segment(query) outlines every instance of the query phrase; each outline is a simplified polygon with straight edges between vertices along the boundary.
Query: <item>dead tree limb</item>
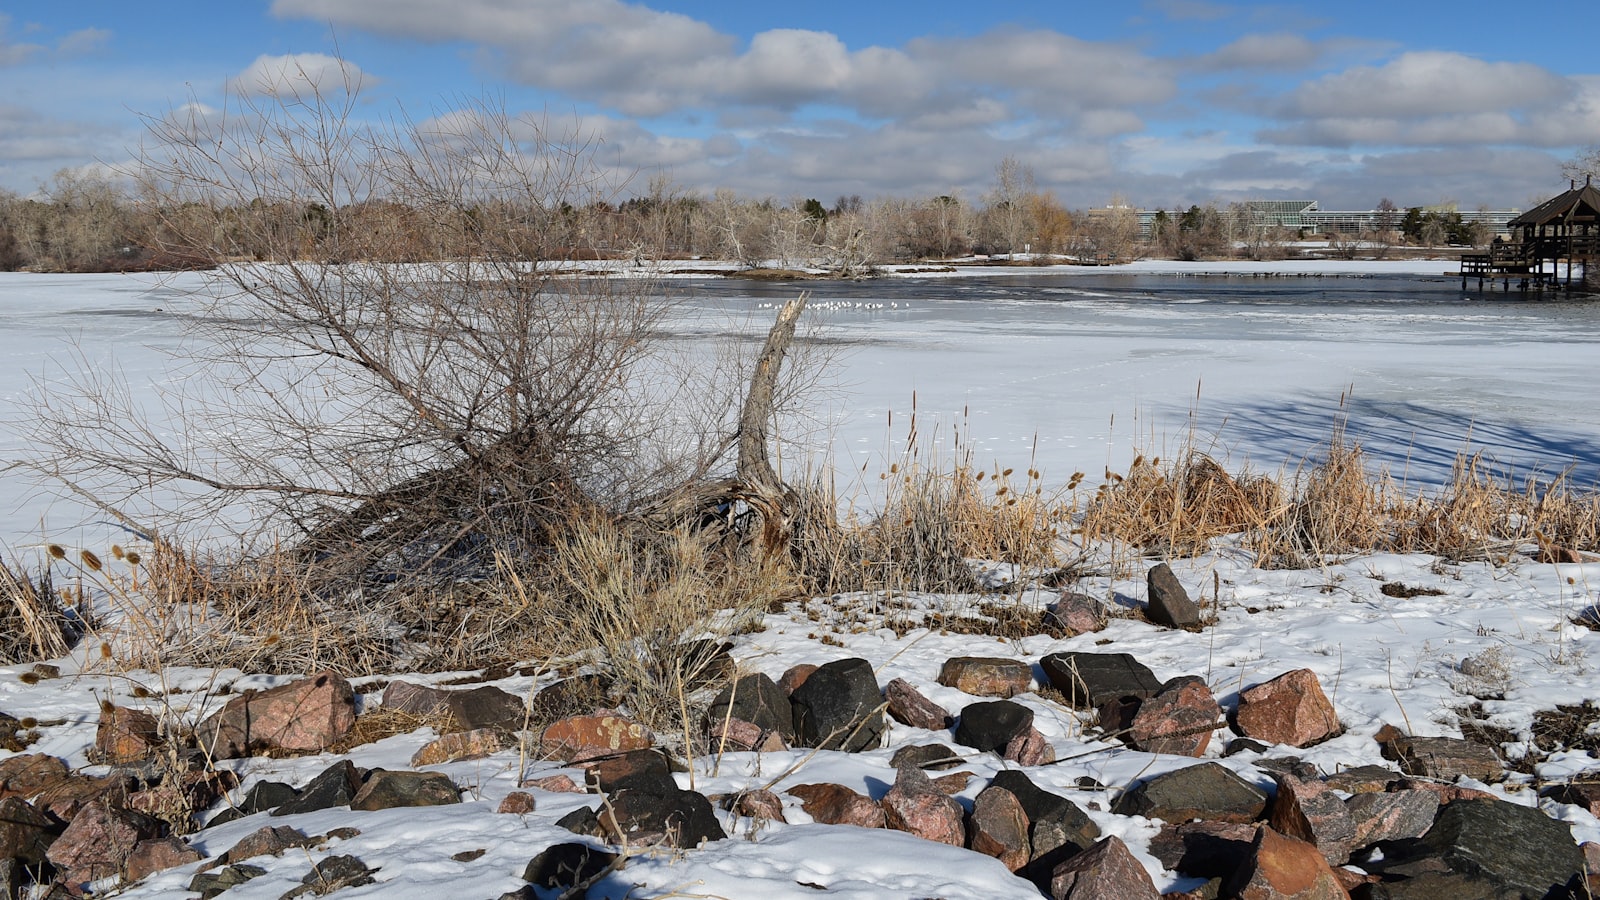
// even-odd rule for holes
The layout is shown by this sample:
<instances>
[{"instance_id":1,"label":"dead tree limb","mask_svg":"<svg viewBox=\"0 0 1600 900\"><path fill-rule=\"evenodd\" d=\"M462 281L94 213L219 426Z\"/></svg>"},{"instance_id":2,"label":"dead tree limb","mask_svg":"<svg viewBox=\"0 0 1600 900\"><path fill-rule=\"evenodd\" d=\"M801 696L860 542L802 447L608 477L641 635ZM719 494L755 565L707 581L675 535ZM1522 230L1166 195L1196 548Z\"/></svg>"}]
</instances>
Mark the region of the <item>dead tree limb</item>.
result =
<instances>
[{"instance_id":1,"label":"dead tree limb","mask_svg":"<svg viewBox=\"0 0 1600 900\"><path fill-rule=\"evenodd\" d=\"M808 301L809 293L802 293L782 307L757 359L738 421L736 437L738 453L734 477L709 483L687 485L645 516L663 525L676 525L702 517L709 511L745 505L760 518L760 549L768 556L786 550L790 535L791 491L774 470L769 457L769 427L773 414L783 360L793 342L798 320Z\"/></svg>"}]
</instances>

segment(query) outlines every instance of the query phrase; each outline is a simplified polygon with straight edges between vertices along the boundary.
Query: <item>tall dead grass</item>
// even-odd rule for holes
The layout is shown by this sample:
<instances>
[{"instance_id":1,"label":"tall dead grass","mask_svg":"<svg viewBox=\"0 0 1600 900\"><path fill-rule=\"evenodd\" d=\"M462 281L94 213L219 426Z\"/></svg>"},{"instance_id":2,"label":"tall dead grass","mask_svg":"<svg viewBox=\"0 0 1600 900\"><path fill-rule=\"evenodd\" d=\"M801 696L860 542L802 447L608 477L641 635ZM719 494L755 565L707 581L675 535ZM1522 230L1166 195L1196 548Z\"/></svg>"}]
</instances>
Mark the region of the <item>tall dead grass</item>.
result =
<instances>
[{"instance_id":1,"label":"tall dead grass","mask_svg":"<svg viewBox=\"0 0 1600 900\"><path fill-rule=\"evenodd\" d=\"M54 588L50 570L47 566L35 576L0 559L0 663L8 664L53 659L68 652L70 640L76 629Z\"/></svg>"},{"instance_id":2,"label":"tall dead grass","mask_svg":"<svg viewBox=\"0 0 1600 900\"><path fill-rule=\"evenodd\" d=\"M1012 564L1024 572L1042 573L1058 567L1057 541L1069 526L1074 509L1070 496L1081 476L1058 489L1047 488L1040 473L1031 466L1020 474L1010 467L974 465L972 452L963 447L958 429L954 449L947 454L921 445L914 414L901 458L879 473L876 510L862 511L843 501L831 476L815 477L798 493L792 554L795 568L812 594L868 591L970 593L981 590L971 562L979 560Z\"/></svg>"},{"instance_id":3,"label":"tall dead grass","mask_svg":"<svg viewBox=\"0 0 1600 900\"><path fill-rule=\"evenodd\" d=\"M1565 473L1547 481L1500 471L1480 453L1458 455L1450 482L1433 491L1411 491L1369 461L1363 449L1336 429L1321 457L1275 477L1248 473L1232 476L1211 458L1190 450L1164 466L1159 459L1136 458L1126 477L1112 472L1087 503L1079 527L1088 538L1129 544L1147 553L1180 556L1204 552L1217 538L1240 534L1263 568L1306 568L1336 557L1375 552L1426 553L1452 560L1505 560L1530 546L1549 558L1556 548L1585 552L1600 552L1600 490L1575 487Z\"/></svg>"}]
</instances>

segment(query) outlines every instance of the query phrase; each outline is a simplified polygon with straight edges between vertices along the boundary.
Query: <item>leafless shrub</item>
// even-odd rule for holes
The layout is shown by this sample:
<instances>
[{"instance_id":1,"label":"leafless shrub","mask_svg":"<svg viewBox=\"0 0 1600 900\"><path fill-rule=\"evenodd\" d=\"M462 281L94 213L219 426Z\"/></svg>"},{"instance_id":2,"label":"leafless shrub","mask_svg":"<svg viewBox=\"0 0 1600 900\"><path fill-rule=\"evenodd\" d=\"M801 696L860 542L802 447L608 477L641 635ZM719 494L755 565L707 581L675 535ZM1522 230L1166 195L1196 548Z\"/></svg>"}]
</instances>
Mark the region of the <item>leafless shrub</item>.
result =
<instances>
[{"instance_id":1,"label":"leafless shrub","mask_svg":"<svg viewBox=\"0 0 1600 900\"><path fill-rule=\"evenodd\" d=\"M192 660L225 659L276 669L318 663L358 672L396 664L447 664L480 651L519 611L496 583L500 558L546 562L573 521L666 509L686 518L698 512L661 500L717 480L753 426L737 419L752 360L716 358L660 340L675 302L648 277L597 277L573 261L593 258L576 211L597 208L612 186L586 140L480 102L422 122L400 115L374 123L360 119L359 84L292 87L210 119L189 113L150 119L151 148L141 161L142 197L157 218L157 249L201 255L219 266L189 319L194 331L178 364L199 377L169 380L155 414L116 376L91 365L73 367L35 399L33 444L46 449L31 465L155 537L160 548L140 589L150 631ZM187 524L249 521L241 552L179 549ZM205 610L205 627L184 629L150 611L178 604ZM767 388L757 418L773 416L800 378Z\"/></svg>"}]
</instances>

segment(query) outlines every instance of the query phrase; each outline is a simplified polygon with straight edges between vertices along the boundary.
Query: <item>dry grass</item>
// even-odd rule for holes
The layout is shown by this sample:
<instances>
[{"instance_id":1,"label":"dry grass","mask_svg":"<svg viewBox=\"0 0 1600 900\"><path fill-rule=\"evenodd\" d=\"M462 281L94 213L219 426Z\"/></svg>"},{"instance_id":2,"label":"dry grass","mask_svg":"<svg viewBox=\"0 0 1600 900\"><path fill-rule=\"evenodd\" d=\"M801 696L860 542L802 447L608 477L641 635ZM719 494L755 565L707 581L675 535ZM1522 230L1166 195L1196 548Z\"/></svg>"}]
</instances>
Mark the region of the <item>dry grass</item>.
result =
<instances>
[{"instance_id":1,"label":"dry grass","mask_svg":"<svg viewBox=\"0 0 1600 900\"><path fill-rule=\"evenodd\" d=\"M1164 467L1160 458L1135 457L1126 476L1107 471L1107 478L1087 504L1080 531L1088 539L1130 544L1152 552L1180 556L1202 552L1213 539L1240 532L1264 529L1284 513L1280 484L1269 477L1254 475L1231 476L1208 455L1189 449Z\"/></svg>"},{"instance_id":2,"label":"dry grass","mask_svg":"<svg viewBox=\"0 0 1600 900\"><path fill-rule=\"evenodd\" d=\"M1451 481L1435 492L1408 492L1384 471L1371 467L1362 448L1336 428L1320 460L1302 463L1291 476L1230 475L1210 458L1191 450L1169 465L1139 456L1125 477L1111 472L1086 505L1080 529L1089 538L1133 545L1146 553L1184 557L1205 551L1217 537L1241 534L1263 568L1303 568L1319 565L1330 558L1370 552L1426 553L1452 560L1506 560L1520 549L1535 546L1547 557L1557 548L1593 552L1600 549L1600 491L1576 488L1565 475L1546 481L1530 478L1519 483L1509 474L1499 474L1481 454L1458 456Z\"/></svg>"},{"instance_id":3,"label":"dry grass","mask_svg":"<svg viewBox=\"0 0 1600 900\"><path fill-rule=\"evenodd\" d=\"M1081 476L1059 489L1046 488L1040 473L1031 466L1020 476L1011 468L977 466L957 435L955 450L947 456L920 446L914 415L904 453L878 476L881 497L875 515L851 511L840 517L841 499L831 477L817 477L798 493L793 550L794 565L813 595L863 591L971 593L981 589L969 560L985 560L1011 564L1026 572L1041 573L1057 568L1056 543L1069 525L1074 507L1068 498Z\"/></svg>"},{"instance_id":4,"label":"dry grass","mask_svg":"<svg viewBox=\"0 0 1600 900\"><path fill-rule=\"evenodd\" d=\"M42 569L36 577L0 559L0 663L7 664L54 659L65 654L69 648L69 639L74 630L54 588L49 567Z\"/></svg>"},{"instance_id":5,"label":"dry grass","mask_svg":"<svg viewBox=\"0 0 1600 900\"><path fill-rule=\"evenodd\" d=\"M798 596L797 584L782 560L755 556L727 545L717 533L680 529L662 533L640 524L591 511L576 513L554 539L546 570L507 579L528 608L528 619L560 642L551 652L562 655L591 654L611 678L612 693L625 699L629 712L663 737L693 743L709 690L722 687L734 672L717 649L724 637L752 628L768 609Z\"/></svg>"}]
</instances>

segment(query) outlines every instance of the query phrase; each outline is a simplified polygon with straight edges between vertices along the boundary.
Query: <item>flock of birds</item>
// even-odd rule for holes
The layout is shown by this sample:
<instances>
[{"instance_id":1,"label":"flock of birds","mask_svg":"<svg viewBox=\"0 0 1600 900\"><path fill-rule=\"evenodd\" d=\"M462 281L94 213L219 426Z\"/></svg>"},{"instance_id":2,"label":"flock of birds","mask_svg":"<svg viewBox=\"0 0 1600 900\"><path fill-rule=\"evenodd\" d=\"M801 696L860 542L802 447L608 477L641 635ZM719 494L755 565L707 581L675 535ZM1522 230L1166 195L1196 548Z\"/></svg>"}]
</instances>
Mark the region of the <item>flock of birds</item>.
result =
<instances>
[{"instance_id":1,"label":"flock of birds","mask_svg":"<svg viewBox=\"0 0 1600 900\"><path fill-rule=\"evenodd\" d=\"M890 303L866 301L825 300L808 302L808 309L827 311L858 310L907 309L912 308L912 303L888 302ZM784 304L777 302L763 302L758 305L757 309L780 309Z\"/></svg>"}]
</instances>

